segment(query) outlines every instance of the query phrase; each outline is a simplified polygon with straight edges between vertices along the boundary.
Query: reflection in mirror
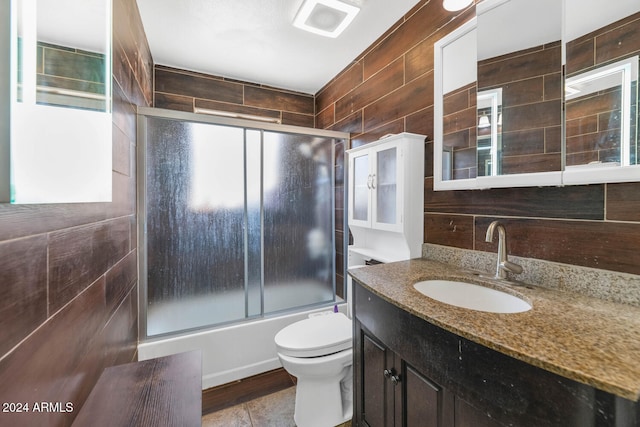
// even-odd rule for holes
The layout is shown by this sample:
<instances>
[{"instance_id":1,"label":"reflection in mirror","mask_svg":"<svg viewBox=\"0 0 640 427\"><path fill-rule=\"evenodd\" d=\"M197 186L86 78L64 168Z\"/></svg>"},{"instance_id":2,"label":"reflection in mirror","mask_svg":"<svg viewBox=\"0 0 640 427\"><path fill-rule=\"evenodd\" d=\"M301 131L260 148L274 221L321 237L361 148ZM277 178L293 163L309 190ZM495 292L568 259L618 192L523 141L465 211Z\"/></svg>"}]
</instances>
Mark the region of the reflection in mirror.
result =
<instances>
[{"instance_id":1,"label":"reflection in mirror","mask_svg":"<svg viewBox=\"0 0 640 427\"><path fill-rule=\"evenodd\" d=\"M446 38L436 43L436 51L439 55L435 62L439 63L437 81L442 84L436 89L442 102L435 107L438 111L442 110L442 121L436 124L436 142L443 142L440 150L443 159L442 166L442 180L467 179L475 178L477 174L476 145L476 43L475 20L460 28L459 32L453 33L450 38Z\"/></svg>"},{"instance_id":2,"label":"reflection in mirror","mask_svg":"<svg viewBox=\"0 0 640 427\"><path fill-rule=\"evenodd\" d=\"M637 164L638 137L636 132L637 112L638 55L613 64L603 66L567 79L565 83L566 111L567 120L566 161L567 168L604 164L610 166L627 166Z\"/></svg>"},{"instance_id":3,"label":"reflection in mirror","mask_svg":"<svg viewBox=\"0 0 640 427\"><path fill-rule=\"evenodd\" d=\"M111 195L111 0L12 0L11 5L11 84L10 177L2 176L1 185L9 188L11 203L53 203L110 201Z\"/></svg>"},{"instance_id":4,"label":"reflection in mirror","mask_svg":"<svg viewBox=\"0 0 640 427\"><path fill-rule=\"evenodd\" d=\"M567 78L565 84L566 108L566 158L567 172L571 173L582 170L590 170L611 167L637 165L638 135L638 65L640 50L640 3L636 0L619 0L615 2L603 2L595 0L565 0L567 13L565 34L568 40L566 50L566 66Z\"/></svg>"},{"instance_id":5,"label":"reflection in mirror","mask_svg":"<svg viewBox=\"0 0 640 427\"><path fill-rule=\"evenodd\" d=\"M502 138L502 88L488 90L477 93L477 109L478 111L477 138L478 176L496 176L501 174Z\"/></svg>"},{"instance_id":6,"label":"reflection in mirror","mask_svg":"<svg viewBox=\"0 0 640 427\"><path fill-rule=\"evenodd\" d=\"M486 114L486 94L501 91L501 112L494 112L494 123L478 130L478 167L485 169L486 135L493 134L491 173L480 173L480 168L477 176L560 171L562 167L562 107L561 90L562 68L561 64L562 2L555 0L542 0L533 2L529 0L485 0L477 5L478 99L478 118ZM500 113L501 147L498 147L498 117Z\"/></svg>"}]
</instances>

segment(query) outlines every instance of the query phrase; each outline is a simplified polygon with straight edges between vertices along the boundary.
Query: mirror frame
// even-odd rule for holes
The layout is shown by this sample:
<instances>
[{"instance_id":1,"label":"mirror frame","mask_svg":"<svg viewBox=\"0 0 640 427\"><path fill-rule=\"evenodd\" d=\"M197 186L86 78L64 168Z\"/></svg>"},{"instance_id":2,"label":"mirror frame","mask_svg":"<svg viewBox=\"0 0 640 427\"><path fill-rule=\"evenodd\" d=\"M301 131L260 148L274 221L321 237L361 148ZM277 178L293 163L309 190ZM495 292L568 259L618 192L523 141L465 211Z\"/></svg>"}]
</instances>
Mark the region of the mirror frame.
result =
<instances>
[{"instance_id":1,"label":"mirror frame","mask_svg":"<svg viewBox=\"0 0 640 427\"><path fill-rule=\"evenodd\" d=\"M41 45L37 35L37 0L21 3L17 0L6 0L0 7L0 19L4 24L0 30L0 48L5 59L0 66L0 162L0 203L25 204L78 203L111 202L113 188L112 141L112 81L113 27L112 22L113 0L99 0L105 14L99 18L104 39L104 54L100 50L102 65L100 69L104 75L104 95L82 90L68 90L64 87L40 85L36 75L23 76L22 84L34 89L26 95L23 87L21 98L17 95L20 91L19 75L20 49L34 49L32 56L22 55L22 66L36 70L36 54ZM66 96L86 98L91 102L97 100L105 105L97 110L86 104L74 107L59 100ZM37 101L36 95L46 88L59 102ZM72 8L78 3L71 2L54 5L62 13L74 16ZM92 56L91 51L78 47L75 52L79 55ZM66 47L53 43L51 50L67 51ZM22 48L19 48L19 23L22 23ZM46 39L43 44L49 46ZM96 14L96 9L90 12Z\"/></svg>"},{"instance_id":2,"label":"mirror frame","mask_svg":"<svg viewBox=\"0 0 640 427\"><path fill-rule=\"evenodd\" d=\"M434 44L434 58L435 62L434 75L434 190L486 189L491 188L538 186L555 186L562 185L562 172L558 171L490 176L484 176L467 179L455 179L447 180L443 179L443 95L443 81L444 73L442 67L444 49L471 32L475 32L477 25L477 18L474 17Z\"/></svg>"},{"instance_id":3,"label":"mirror frame","mask_svg":"<svg viewBox=\"0 0 640 427\"><path fill-rule=\"evenodd\" d=\"M565 134L566 122L564 112L565 98L563 93L562 101L563 105L562 128L562 170L558 171L502 175L496 176L484 176L468 179L443 179L444 159L448 153L444 153L443 134L444 129L443 120L444 98L443 87L443 53L446 48L467 34L476 31L478 18L474 17L438 41L434 45L434 191L450 190L525 187L557 186L640 181L640 164L625 166L590 166L566 168L565 163L566 152L565 147L566 139ZM566 54L566 40L562 39L562 54L564 59ZM567 79L563 71L563 88ZM483 0L491 4L491 0ZM499 4L502 0L496 0Z\"/></svg>"}]
</instances>

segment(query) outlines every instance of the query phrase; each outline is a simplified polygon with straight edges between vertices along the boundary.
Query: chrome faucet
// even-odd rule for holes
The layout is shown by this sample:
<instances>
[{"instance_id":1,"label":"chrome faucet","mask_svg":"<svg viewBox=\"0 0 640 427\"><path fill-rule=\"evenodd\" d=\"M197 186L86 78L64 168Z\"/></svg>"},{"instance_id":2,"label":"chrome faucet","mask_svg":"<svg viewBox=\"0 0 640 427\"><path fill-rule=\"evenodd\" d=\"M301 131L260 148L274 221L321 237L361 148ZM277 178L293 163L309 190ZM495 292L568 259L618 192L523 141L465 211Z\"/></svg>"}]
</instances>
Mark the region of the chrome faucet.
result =
<instances>
[{"instance_id":1,"label":"chrome faucet","mask_svg":"<svg viewBox=\"0 0 640 427\"><path fill-rule=\"evenodd\" d=\"M508 260L507 247L506 241L507 239L505 227L498 221L494 221L488 226L485 241L489 243L493 241L494 230L497 229L499 238L497 254L496 272L494 278L497 279L508 279L508 271L517 274L522 273L523 269L520 265L513 263Z\"/></svg>"}]
</instances>

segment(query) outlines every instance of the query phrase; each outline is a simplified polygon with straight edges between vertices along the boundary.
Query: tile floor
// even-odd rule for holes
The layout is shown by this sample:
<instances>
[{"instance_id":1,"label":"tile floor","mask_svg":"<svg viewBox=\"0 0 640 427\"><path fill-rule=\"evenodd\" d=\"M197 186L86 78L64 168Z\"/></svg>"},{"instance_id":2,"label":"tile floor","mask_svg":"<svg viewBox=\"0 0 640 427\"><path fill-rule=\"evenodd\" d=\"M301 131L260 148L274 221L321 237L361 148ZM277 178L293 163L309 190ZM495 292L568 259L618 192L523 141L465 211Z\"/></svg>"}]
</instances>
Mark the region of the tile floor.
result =
<instances>
[{"instance_id":1,"label":"tile floor","mask_svg":"<svg viewBox=\"0 0 640 427\"><path fill-rule=\"evenodd\" d=\"M202 417L202 427L295 427L295 423L293 419L295 400L295 387L291 387L232 407L208 414ZM348 422L339 427L350 427L352 423Z\"/></svg>"}]
</instances>

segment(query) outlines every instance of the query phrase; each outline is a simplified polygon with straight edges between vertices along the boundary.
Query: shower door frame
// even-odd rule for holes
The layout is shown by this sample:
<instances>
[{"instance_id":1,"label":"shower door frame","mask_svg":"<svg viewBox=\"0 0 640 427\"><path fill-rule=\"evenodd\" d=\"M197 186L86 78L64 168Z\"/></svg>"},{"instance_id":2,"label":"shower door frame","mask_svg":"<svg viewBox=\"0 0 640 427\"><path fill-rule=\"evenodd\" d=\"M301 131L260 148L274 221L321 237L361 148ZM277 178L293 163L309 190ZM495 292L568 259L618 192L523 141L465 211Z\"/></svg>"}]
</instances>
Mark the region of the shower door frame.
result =
<instances>
[{"instance_id":1,"label":"shower door frame","mask_svg":"<svg viewBox=\"0 0 640 427\"><path fill-rule=\"evenodd\" d=\"M261 277L261 313L258 315L213 325L207 325L147 336L147 307L148 303L147 280L147 216L146 195L147 181L146 177L147 159L147 135L146 118L156 118L187 122L226 126L244 129L245 145L246 143L246 130L256 130L261 132L261 145L265 131L330 138L344 141L345 148L350 145L350 133L334 131L237 118L200 114L149 107L138 107L137 108L137 140L136 155L137 217L136 222L137 230L138 274L138 329L140 340L148 342L153 340L182 335L186 333L221 327L299 311L300 307L264 314L264 276ZM336 199L335 186L336 180L335 159L335 143L332 147L332 162L331 175L333 196L331 209L333 213L332 220L333 241L335 246L336 219L335 214ZM334 304L338 285L336 281L336 261L334 256L333 267L333 284ZM345 237L348 233L346 226L346 215L344 215L344 223ZM346 202L346 184L341 195ZM342 285L346 295L346 273ZM245 275L245 306L246 304L247 279ZM345 247L344 254L346 254L346 236L342 243ZM346 167L343 179L346 183ZM319 303L315 306L328 305L325 303ZM310 308L306 305L304 309Z\"/></svg>"}]
</instances>

